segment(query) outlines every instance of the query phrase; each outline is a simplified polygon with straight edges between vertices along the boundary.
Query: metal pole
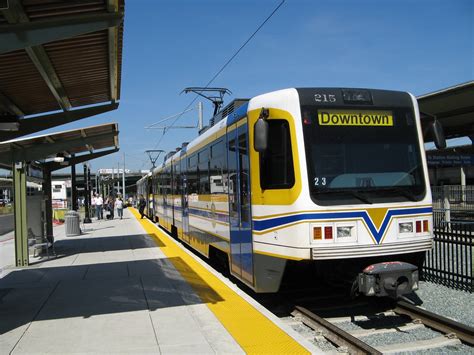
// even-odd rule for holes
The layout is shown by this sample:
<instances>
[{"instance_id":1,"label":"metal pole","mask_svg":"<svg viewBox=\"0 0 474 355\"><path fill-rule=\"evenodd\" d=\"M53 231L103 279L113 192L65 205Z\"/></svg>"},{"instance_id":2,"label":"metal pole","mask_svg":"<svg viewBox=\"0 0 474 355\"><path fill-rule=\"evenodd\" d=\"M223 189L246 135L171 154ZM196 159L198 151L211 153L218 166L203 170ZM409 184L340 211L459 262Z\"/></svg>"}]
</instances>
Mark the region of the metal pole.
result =
<instances>
[{"instance_id":1,"label":"metal pole","mask_svg":"<svg viewBox=\"0 0 474 355\"><path fill-rule=\"evenodd\" d=\"M120 194L120 174L119 169L120 171L120 162L117 162L118 169L117 170L117 194Z\"/></svg>"},{"instance_id":2,"label":"metal pole","mask_svg":"<svg viewBox=\"0 0 474 355\"><path fill-rule=\"evenodd\" d=\"M461 201L464 203L466 200L466 170L465 166L461 166L460 168L461 182Z\"/></svg>"},{"instance_id":3,"label":"metal pole","mask_svg":"<svg viewBox=\"0 0 474 355\"><path fill-rule=\"evenodd\" d=\"M110 182L108 185L108 191L107 195L113 194L111 195L113 195L114 186L113 182L114 176L114 168L112 167L111 181ZM111 187L112 191L111 193L110 189Z\"/></svg>"},{"instance_id":4,"label":"metal pole","mask_svg":"<svg viewBox=\"0 0 474 355\"><path fill-rule=\"evenodd\" d=\"M52 243L54 240L52 218L53 220L52 197L52 190L51 171L43 167L43 192L45 200L46 235L48 241Z\"/></svg>"},{"instance_id":5,"label":"metal pole","mask_svg":"<svg viewBox=\"0 0 474 355\"><path fill-rule=\"evenodd\" d=\"M125 201L125 195L126 191L125 186L125 153L123 153L123 167L122 184L122 196Z\"/></svg>"},{"instance_id":6,"label":"metal pole","mask_svg":"<svg viewBox=\"0 0 474 355\"><path fill-rule=\"evenodd\" d=\"M77 201L77 194L76 177L76 173L75 164L72 164L71 167L71 209L76 211L78 210ZM74 158L74 155L71 155L71 158Z\"/></svg>"},{"instance_id":7,"label":"metal pole","mask_svg":"<svg viewBox=\"0 0 474 355\"><path fill-rule=\"evenodd\" d=\"M92 222L89 215L89 193L90 195L89 189L88 168L87 163L84 163L83 167L84 177L84 200L85 212L84 223L92 223Z\"/></svg>"},{"instance_id":8,"label":"metal pole","mask_svg":"<svg viewBox=\"0 0 474 355\"><path fill-rule=\"evenodd\" d=\"M198 102L198 131L201 131L203 128L203 107L202 102Z\"/></svg>"},{"instance_id":9,"label":"metal pole","mask_svg":"<svg viewBox=\"0 0 474 355\"><path fill-rule=\"evenodd\" d=\"M89 163L88 165L88 173L87 177L88 181L88 188L89 192L87 198L88 198L89 208L91 205L91 197L94 190L92 187L91 172L91 168Z\"/></svg>"}]
</instances>

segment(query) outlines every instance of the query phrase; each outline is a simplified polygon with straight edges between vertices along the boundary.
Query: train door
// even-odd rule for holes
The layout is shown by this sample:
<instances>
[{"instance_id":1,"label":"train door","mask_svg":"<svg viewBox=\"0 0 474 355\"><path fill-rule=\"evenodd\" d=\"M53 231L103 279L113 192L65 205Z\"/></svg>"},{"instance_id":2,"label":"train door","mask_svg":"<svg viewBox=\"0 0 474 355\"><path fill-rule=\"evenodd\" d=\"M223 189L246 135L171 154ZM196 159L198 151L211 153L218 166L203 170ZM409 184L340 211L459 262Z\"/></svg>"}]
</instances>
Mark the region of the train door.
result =
<instances>
[{"instance_id":1,"label":"train door","mask_svg":"<svg viewBox=\"0 0 474 355\"><path fill-rule=\"evenodd\" d=\"M175 220L175 205L174 201L176 193L177 184L175 179L176 175L176 166L174 162L172 162L170 168L170 172L171 176L170 177L171 193L169 201L170 201L171 214L170 215L170 232L172 227L172 225L176 225Z\"/></svg>"},{"instance_id":2,"label":"train door","mask_svg":"<svg viewBox=\"0 0 474 355\"><path fill-rule=\"evenodd\" d=\"M182 238L182 191L181 168L181 164L179 160L174 163L174 185L173 200L174 220L174 224L176 228L177 237Z\"/></svg>"},{"instance_id":3,"label":"train door","mask_svg":"<svg viewBox=\"0 0 474 355\"><path fill-rule=\"evenodd\" d=\"M172 216L172 167L173 166L169 165L166 168L166 199L165 197L166 205L165 203L166 207L165 213L166 217L166 222L165 229L169 232L171 232Z\"/></svg>"},{"instance_id":4,"label":"train door","mask_svg":"<svg viewBox=\"0 0 474 355\"><path fill-rule=\"evenodd\" d=\"M169 207L167 203L168 203L168 196L169 192L168 191L169 187L168 168L169 167L164 167L163 172L163 187L162 192L163 190L163 217L161 222L160 223L161 226L167 230L168 228L168 211Z\"/></svg>"},{"instance_id":5,"label":"train door","mask_svg":"<svg viewBox=\"0 0 474 355\"><path fill-rule=\"evenodd\" d=\"M182 236L183 240L189 243L189 216L188 195L187 172L187 164L188 158L184 158L186 159L181 159L181 173L182 193L181 197L182 201Z\"/></svg>"},{"instance_id":6,"label":"train door","mask_svg":"<svg viewBox=\"0 0 474 355\"><path fill-rule=\"evenodd\" d=\"M154 201L153 194L153 186L152 177L150 176L147 180L147 192L146 196L147 200L147 204L148 208L147 209L147 213L148 217L152 220L154 219L154 206L153 199Z\"/></svg>"},{"instance_id":7,"label":"train door","mask_svg":"<svg viewBox=\"0 0 474 355\"><path fill-rule=\"evenodd\" d=\"M249 284L253 285L253 256L251 222L250 193L249 164L248 137L247 128L247 124L245 124L233 130L234 125L229 127L227 135L228 146L229 196L230 232L231 270L234 274L238 275Z\"/></svg>"}]
</instances>

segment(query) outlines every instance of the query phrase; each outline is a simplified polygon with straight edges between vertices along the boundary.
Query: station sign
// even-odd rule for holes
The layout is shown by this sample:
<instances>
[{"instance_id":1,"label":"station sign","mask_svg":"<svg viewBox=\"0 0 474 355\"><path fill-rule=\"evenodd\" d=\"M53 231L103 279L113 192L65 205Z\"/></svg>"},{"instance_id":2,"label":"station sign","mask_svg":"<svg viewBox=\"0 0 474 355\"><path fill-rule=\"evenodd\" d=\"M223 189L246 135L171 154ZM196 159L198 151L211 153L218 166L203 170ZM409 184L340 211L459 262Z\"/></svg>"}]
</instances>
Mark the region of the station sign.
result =
<instances>
[{"instance_id":1,"label":"station sign","mask_svg":"<svg viewBox=\"0 0 474 355\"><path fill-rule=\"evenodd\" d=\"M43 172L42 168L36 165L30 164L28 165L27 166L27 176L30 177L41 179L43 179Z\"/></svg>"},{"instance_id":2,"label":"station sign","mask_svg":"<svg viewBox=\"0 0 474 355\"><path fill-rule=\"evenodd\" d=\"M465 166L474 166L474 155L459 154L461 155L427 155L427 162L430 167L442 167Z\"/></svg>"}]
</instances>

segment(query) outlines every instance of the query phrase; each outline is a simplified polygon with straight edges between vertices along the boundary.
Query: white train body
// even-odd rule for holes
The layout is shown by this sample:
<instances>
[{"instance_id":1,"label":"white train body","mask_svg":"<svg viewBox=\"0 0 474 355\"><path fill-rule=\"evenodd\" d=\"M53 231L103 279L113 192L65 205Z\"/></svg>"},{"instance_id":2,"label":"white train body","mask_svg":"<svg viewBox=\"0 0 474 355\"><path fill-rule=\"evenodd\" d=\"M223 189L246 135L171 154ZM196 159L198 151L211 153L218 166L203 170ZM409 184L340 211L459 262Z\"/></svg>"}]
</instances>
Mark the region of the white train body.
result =
<instances>
[{"instance_id":1,"label":"white train body","mask_svg":"<svg viewBox=\"0 0 474 355\"><path fill-rule=\"evenodd\" d=\"M284 274L290 263L293 268L308 265L323 272L346 271L353 278L375 262L408 262L420 267L425 252L432 247L432 218L431 197L417 101L411 94L391 91L359 89L313 88L309 89L286 89L254 97L218 122L184 148L168 158L145 182L152 185L154 209L153 216L162 226L206 256L224 255L228 261L231 273L257 292L276 292L279 288ZM259 119L265 121L269 130L268 146L264 152L255 151L255 125ZM416 274L408 287L416 287Z\"/></svg>"}]
</instances>

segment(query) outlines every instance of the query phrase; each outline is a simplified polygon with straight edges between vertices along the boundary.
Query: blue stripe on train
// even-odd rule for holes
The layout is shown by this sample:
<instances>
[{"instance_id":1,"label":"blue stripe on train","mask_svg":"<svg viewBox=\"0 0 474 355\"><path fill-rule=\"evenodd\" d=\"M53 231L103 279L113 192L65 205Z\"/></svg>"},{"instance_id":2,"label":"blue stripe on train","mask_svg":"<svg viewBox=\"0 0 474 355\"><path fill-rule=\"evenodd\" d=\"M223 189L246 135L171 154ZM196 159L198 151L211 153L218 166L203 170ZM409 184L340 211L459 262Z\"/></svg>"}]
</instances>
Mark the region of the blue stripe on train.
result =
<instances>
[{"instance_id":1,"label":"blue stripe on train","mask_svg":"<svg viewBox=\"0 0 474 355\"><path fill-rule=\"evenodd\" d=\"M361 218L365 221L370 231L378 244L383 236L390 220L391 216L398 216L428 213L432 212L432 207L427 207L425 208L415 208L395 210L389 210L383 221L382 225L378 231L366 211L342 212L314 213L309 213L286 216L263 220L253 220L253 229L256 231L261 231L300 221L311 220L336 219Z\"/></svg>"},{"instance_id":2,"label":"blue stripe on train","mask_svg":"<svg viewBox=\"0 0 474 355\"><path fill-rule=\"evenodd\" d=\"M200 216L211 219L215 219L218 221L225 222L229 223L229 216L228 214L218 213L217 212L213 214L212 212L208 211L201 210L193 208L189 208L188 210L190 214L192 214Z\"/></svg>"}]
</instances>

